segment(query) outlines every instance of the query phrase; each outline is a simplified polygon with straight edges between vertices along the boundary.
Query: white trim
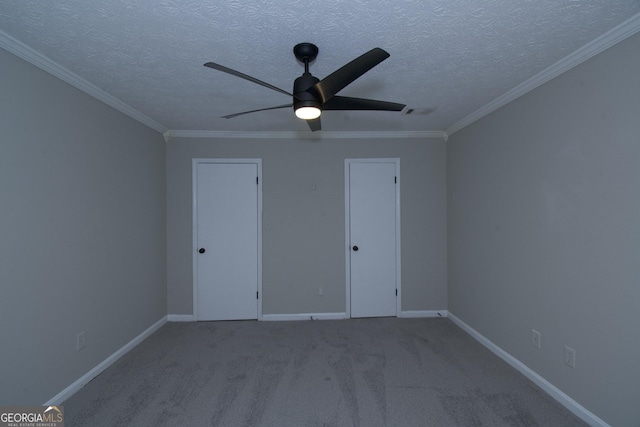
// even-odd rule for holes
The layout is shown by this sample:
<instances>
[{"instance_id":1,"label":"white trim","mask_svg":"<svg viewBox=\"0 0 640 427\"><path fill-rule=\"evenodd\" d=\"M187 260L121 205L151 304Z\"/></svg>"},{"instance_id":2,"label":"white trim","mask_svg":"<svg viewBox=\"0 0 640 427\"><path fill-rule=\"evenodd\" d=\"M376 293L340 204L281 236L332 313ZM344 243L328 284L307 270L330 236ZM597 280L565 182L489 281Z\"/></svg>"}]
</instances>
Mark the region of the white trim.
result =
<instances>
[{"instance_id":1,"label":"white trim","mask_svg":"<svg viewBox=\"0 0 640 427\"><path fill-rule=\"evenodd\" d=\"M346 304L345 311L347 317L351 318L351 300L350 295L351 287L350 256L351 252L350 229L350 163L395 163L396 184L395 191L396 198L395 202L396 206L396 287L397 291L396 302L396 317L400 317L402 296L401 289L401 218L400 187L401 183L400 172L400 158L354 158L352 159L345 159L345 170L344 174L345 184L345 284L345 300Z\"/></svg>"},{"instance_id":2,"label":"white trim","mask_svg":"<svg viewBox=\"0 0 640 427\"><path fill-rule=\"evenodd\" d=\"M262 159L255 159L257 162L258 186L257 193L258 191L258 203L257 234L258 232L257 241L257 255L258 259L257 270L258 303L257 316L257 320L261 321L263 316L262 309L263 294L262 283L262 263L263 255L262 250L263 242L262 244L263 205L262 193L263 189L262 163Z\"/></svg>"},{"instance_id":3,"label":"white trim","mask_svg":"<svg viewBox=\"0 0 640 427\"><path fill-rule=\"evenodd\" d=\"M186 314L169 314L167 317L168 322L191 322L195 321L195 317L194 315Z\"/></svg>"},{"instance_id":4,"label":"white trim","mask_svg":"<svg viewBox=\"0 0 640 427\"><path fill-rule=\"evenodd\" d=\"M449 312L448 317L458 326L495 354L524 375L569 410L591 426L610 427L607 423L589 411L570 397L548 381L514 357L505 351L454 315Z\"/></svg>"},{"instance_id":5,"label":"white trim","mask_svg":"<svg viewBox=\"0 0 640 427\"><path fill-rule=\"evenodd\" d=\"M266 321L292 321L315 320L337 320L348 319L347 313L299 313L297 314L264 314L261 320Z\"/></svg>"},{"instance_id":6,"label":"white trim","mask_svg":"<svg viewBox=\"0 0 640 427\"><path fill-rule=\"evenodd\" d=\"M461 120L448 127L444 132L449 136L505 105L511 102L550 80L636 33L640 30L640 12L631 18L590 42L554 64L487 104Z\"/></svg>"},{"instance_id":7,"label":"white trim","mask_svg":"<svg viewBox=\"0 0 640 427\"><path fill-rule=\"evenodd\" d=\"M399 316L402 310L401 266L401 206L400 202L401 188L400 158L395 159L396 173L396 227L396 286L397 291L396 300L396 316Z\"/></svg>"},{"instance_id":8,"label":"white trim","mask_svg":"<svg viewBox=\"0 0 640 427\"><path fill-rule=\"evenodd\" d=\"M84 375L56 395L42 405L44 406L60 405L110 366L152 334L167 322L167 315L159 320L126 344Z\"/></svg>"},{"instance_id":9,"label":"white trim","mask_svg":"<svg viewBox=\"0 0 640 427\"><path fill-rule=\"evenodd\" d=\"M234 163L257 164L258 186L257 192L258 200L257 246L258 244L257 253L258 262L257 269L257 289L258 293L257 306L257 320L262 320L262 303L263 299L262 280L262 213L263 209L262 194L263 177L262 176L262 158L192 158L192 260L193 312L193 317L194 321L198 321L197 310L197 258L195 255L197 251L197 164L220 163L227 164Z\"/></svg>"},{"instance_id":10,"label":"white trim","mask_svg":"<svg viewBox=\"0 0 640 427\"><path fill-rule=\"evenodd\" d=\"M235 138L258 139L272 139L276 140L289 139L310 139L314 140L333 139L374 139L379 138L390 139L421 138L438 138L445 139L449 136L443 131L345 131L338 132L324 131L319 132L301 131L267 131L263 132L259 131L217 131L195 130L169 130L163 133L166 141L172 138L215 138L230 139Z\"/></svg>"},{"instance_id":11,"label":"white trim","mask_svg":"<svg viewBox=\"0 0 640 427\"><path fill-rule=\"evenodd\" d=\"M350 189L349 176L349 163L348 159L345 159L344 179L345 181L344 197L345 215L345 220L344 224L345 232L345 241L344 245L345 249L345 314L350 319L351 315L350 280L351 275L350 268L350 194L349 187Z\"/></svg>"},{"instance_id":12,"label":"white trim","mask_svg":"<svg viewBox=\"0 0 640 427\"><path fill-rule=\"evenodd\" d=\"M147 126L161 133L167 132L167 128L149 117L89 82L23 43L0 30L0 47L1 47L35 66L69 84L98 100L134 119Z\"/></svg>"},{"instance_id":13,"label":"white trim","mask_svg":"<svg viewBox=\"0 0 640 427\"><path fill-rule=\"evenodd\" d=\"M448 317L448 310L410 310L408 311L401 311L398 317L403 318L435 318L440 317L444 318Z\"/></svg>"},{"instance_id":14,"label":"white trim","mask_svg":"<svg viewBox=\"0 0 640 427\"><path fill-rule=\"evenodd\" d=\"M192 309L194 320L198 321L197 304L197 284L198 272L196 256L198 236L197 219L197 195L198 191L197 186L197 159L192 159L192 305L193 303Z\"/></svg>"}]
</instances>

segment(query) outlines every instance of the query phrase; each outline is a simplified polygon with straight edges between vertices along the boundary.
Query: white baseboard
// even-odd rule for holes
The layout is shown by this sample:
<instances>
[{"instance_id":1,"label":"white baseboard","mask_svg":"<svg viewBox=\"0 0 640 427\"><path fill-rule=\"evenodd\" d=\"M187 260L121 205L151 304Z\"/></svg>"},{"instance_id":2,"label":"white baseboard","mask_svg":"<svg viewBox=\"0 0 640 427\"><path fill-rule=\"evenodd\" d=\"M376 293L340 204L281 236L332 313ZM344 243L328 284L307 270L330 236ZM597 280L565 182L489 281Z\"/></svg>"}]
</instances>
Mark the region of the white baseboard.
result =
<instances>
[{"instance_id":1,"label":"white baseboard","mask_svg":"<svg viewBox=\"0 0 640 427\"><path fill-rule=\"evenodd\" d=\"M195 321L195 317L194 315L186 314L169 314L166 319L170 322L191 322Z\"/></svg>"},{"instance_id":2,"label":"white baseboard","mask_svg":"<svg viewBox=\"0 0 640 427\"><path fill-rule=\"evenodd\" d=\"M552 397L577 416L591 426L606 427L610 427L607 423L589 411L570 397L548 381L514 357L502 349L458 318L453 314L449 312L448 317L458 326L503 360L516 369L537 385Z\"/></svg>"},{"instance_id":3,"label":"white baseboard","mask_svg":"<svg viewBox=\"0 0 640 427\"><path fill-rule=\"evenodd\" d=\"M297 314L263 314L261 321L289 321L312 320L333 320L348 319L346 313L301 313Z\"/></svg>"},{"instance_id":4,"label":"white baseboard","mask_svg":"<svg viewBox=\"0 0 640 427\"><path fill-rule=\"evenodd\" d=\"M159 320L125 345L108 357L103 361L80 378L67 387L48 401L42 406L59 405L66 400L119 359L128 352L157 330L167 322L167 315Z\"/></svg>"},{"instance_id":5,"label":"white baseboard","mask_svg":"<svg viewBox=\"0 0 640 427\"><path fill-rule=\"evenodd\" d=\"M400 318L427 318L444 317L448 317L448 310L410 310L408 311L403 311L397 316Z\"/></svg>"},{"instance_id":6,"label":"white baseboard","mask_svg":"<svg viewBox=\"0 0 640 427\"><path fill-rule=\"evenodd\" d=\"M267 314L263 315L261 320L266 321L289 321L312 320L333 320L348 319L349 317L344 313L300 313L298 314ZM425 318L448 317L448 310L416 310L414 311L403 311L397 316L400 318Z\"/></svg>"}]
</instances>

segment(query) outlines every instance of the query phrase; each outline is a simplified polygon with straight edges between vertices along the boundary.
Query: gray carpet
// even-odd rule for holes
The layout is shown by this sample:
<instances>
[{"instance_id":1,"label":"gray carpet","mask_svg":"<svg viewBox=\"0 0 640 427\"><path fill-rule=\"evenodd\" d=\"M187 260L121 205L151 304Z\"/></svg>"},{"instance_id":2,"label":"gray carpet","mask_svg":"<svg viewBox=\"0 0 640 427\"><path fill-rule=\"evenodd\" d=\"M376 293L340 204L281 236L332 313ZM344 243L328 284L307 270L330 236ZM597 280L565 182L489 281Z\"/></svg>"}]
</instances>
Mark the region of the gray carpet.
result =
<instances>
[{"instance_id":1,"label":"gray carpet","mask_svg":"<svg viewBox=\"0 0 640 427\"><path fill-rule=\"evenodd\" d=\"M447 319L409 319L382 318L331 321L273 322L238 321L228 322L168 323L105 371L64 403L65 417L69 426L447 426L573 426L585 424Z\"/></svg>"}]
</instances>

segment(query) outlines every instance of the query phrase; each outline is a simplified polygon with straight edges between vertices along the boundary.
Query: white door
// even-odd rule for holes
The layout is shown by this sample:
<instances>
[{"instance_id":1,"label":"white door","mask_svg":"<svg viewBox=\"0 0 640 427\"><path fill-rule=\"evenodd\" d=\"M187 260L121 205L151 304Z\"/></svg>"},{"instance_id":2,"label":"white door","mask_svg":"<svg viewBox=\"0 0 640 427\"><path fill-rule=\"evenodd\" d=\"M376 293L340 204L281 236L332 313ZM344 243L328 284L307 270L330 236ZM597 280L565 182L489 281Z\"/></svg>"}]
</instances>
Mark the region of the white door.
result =
<instances>
[{"instance_id":1,"label":"white door","mask_svg":"<svg viewBox=\"0 0 640 427\"><path fill-rule=\"evenodd\" d=\"M257 319L259 311L260 260L261 194L259 180L261 169L260 159L238 160L216 160L194 159L194 307L197 320L222 320Z\"/></svg>"},{"instance_id":2,"label":"white door","mask_svg":"<svg viewBox=\"0 0 640 427\"><path fill-rule=\"evenodd\" d=\"M348 285L351 317L373 317L394 316L398 315L399 265L399 170L399 159L376 159L364 160L346 159L346 196L348 254L347 259Z\"/></svg>"}]
</instances>

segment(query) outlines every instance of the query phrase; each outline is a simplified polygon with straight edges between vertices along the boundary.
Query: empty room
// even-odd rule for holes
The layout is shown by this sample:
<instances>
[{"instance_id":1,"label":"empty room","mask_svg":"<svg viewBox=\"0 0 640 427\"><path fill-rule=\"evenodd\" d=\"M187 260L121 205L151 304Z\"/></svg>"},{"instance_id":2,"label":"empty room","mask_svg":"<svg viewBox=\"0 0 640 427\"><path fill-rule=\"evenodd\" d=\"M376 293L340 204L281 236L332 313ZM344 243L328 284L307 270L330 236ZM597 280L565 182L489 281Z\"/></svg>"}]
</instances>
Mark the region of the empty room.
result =
<instances>
[{"instance_id":1,"label":"empty room","mask_svg":"<svg viewBox=\"0 0 640 427\"><path fill-rule=\"evenodd\" d=\"M636 0L584 1L450 1L292 2L236 1L218 2L38 0L0 3L0 426L57 418L57 425L434 426L640 426L640 87L640 3Z\"/></svg>"}]
</instances>

